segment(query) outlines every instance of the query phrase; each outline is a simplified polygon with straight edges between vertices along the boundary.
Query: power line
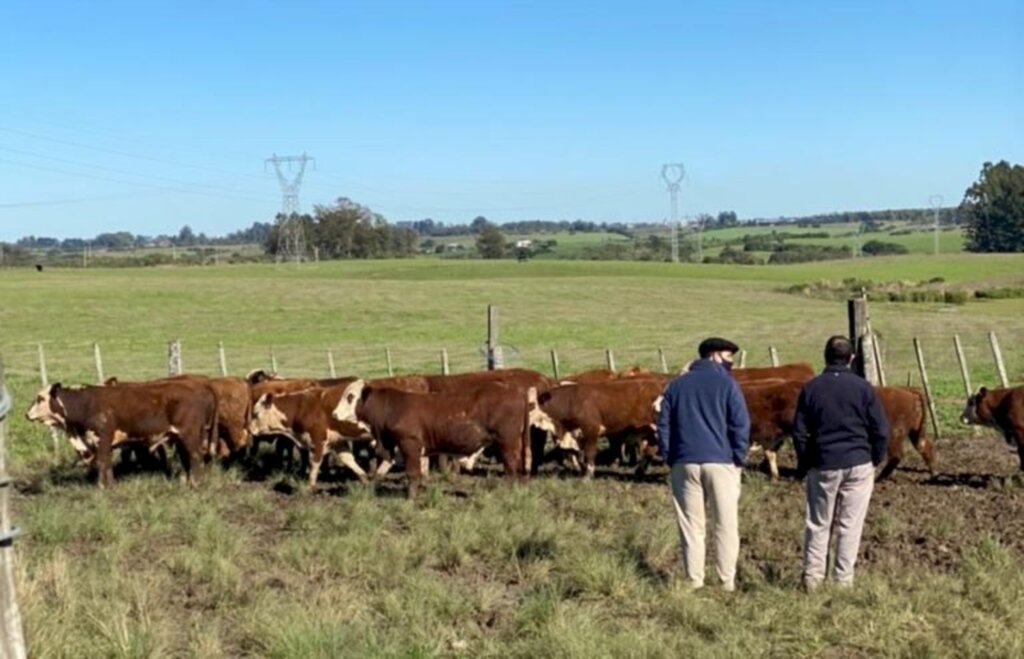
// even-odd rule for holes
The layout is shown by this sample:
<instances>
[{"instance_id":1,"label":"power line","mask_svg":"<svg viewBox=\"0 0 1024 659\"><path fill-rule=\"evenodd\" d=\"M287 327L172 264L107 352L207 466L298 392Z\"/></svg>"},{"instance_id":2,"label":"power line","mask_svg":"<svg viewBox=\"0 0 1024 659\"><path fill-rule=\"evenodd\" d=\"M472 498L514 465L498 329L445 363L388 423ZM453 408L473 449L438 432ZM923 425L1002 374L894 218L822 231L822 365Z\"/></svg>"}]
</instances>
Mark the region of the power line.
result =
<instances>
[{"instance_id":1,"label":"power line","mask_svg":"<svg viewBox=\"0 0 1024 659\"><path fill-rule=\"evenodd\" d=\"M661 175L666 185L670 195L671 249L671 259L673 263L677 263L679 259L678 240L678 230L679 226L678 215L678 194L681 182L685 176L685 169L683 163L668 163L663 165Z\"/></svg>"},{"instance_id":2,"label":"power line","mask_svg":"<svg viewBox=\"0 0 1024 659\"><path fill-rule=\"evenodd\" d=\"M315 159L304 153L299 156L278 156L274 153L271 158L266 159L265 164L273 164L282 193L282 213L278 222L278 239L277 260L303 261L306 253L303 227L300 212L299 193L307 165L312 162L315 169ZM298 170L289 178L283 170L282 165L287 165L290 174L294 164Z\"/></svg>"}]
</instances>

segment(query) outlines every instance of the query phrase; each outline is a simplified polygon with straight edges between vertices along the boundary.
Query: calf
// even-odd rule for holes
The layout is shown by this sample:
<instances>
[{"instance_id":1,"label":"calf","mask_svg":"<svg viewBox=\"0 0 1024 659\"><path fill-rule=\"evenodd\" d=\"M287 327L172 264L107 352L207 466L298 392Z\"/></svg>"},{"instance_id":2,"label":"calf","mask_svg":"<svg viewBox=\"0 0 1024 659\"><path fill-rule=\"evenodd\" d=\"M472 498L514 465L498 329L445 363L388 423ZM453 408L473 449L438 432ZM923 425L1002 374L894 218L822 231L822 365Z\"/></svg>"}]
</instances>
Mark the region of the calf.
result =
<instances>
[{"instance_id":1,"label":"calf","mask_svg":"<svg viewBox=\"0 0 1024 659\"><path fill-rule=\"evenodd\" d=\"M518 477L523 474L528 455L526 433L534 422L543 423L537 408L529 403L536 401L536 390L530 389L525 393L514 387L498 383L479 386L469 393L413 393L373 385L360 379L346 387L333 414L336 420L358 424L369 431L388 453L401 452L409 482L409 497L415 497L422 478L421 458L438 454L474 455L491 443L496 447L508 477Z\"/></svg>"},{"instance_id":2,"label":"calf","mask_svg":"<svg viewBox=\"0 0 1024 659\"><path fill-rule=\"evenodd\" d=\"M930 474L935 475L935 462L934 445L926 435L927 419L927 403L923 390L911 387L885 386L875 388L890 426L890 439L886 461L878 477L880 480L889 477L905 455L905 444L908 439L925 462Z\"/></svg>"},{"instance_id":3,"label":"calf","mask_svg":"<svg viewBox=\"0 0 1024 659\"><path fill-rule=\"evenodd\" d=\"M609 369L595 369L574 374L564 377L559 380L559 384L588 384L598 382L605 382L638 377L645 377L653 373L636 365L623 371L613 371Z\"/></svg>"},{"instance_id":4,"label":"calf","mask_svg":"<svg viewBox=\"0 0 1024 659\"><path fill-rule=\"evenodd\" d=\"M975 395L970 397L960 420L965 424L983 425L996 428L1002 433L1006 442L1017 449L1020 462L1020 469L1024 472L1024 387L989 389L982 387Z\"/></svg>"},{"instance_id":5,"label":"calf","mask_svg":"<svg viewBox=\"0 0 1024 659\"><path fill-rule=\"evenodd\" d=\"M177 381L163 381L144 385L125 387L89 386L66 388L57 383L39 393L26 415L28 419L64 430L71 436L79 437L87 447L95 453L94 463L99 475L99 485L106 488L113 484L112 451L114 447L130 441L145 442L152 451L169 441L176 442L187 482L195 484L195 473L201 466L206 447L214 441L218 415L217 398L211 387L199 382Z\"/></svg>"},{"instance_id":6,"label":"calf","mask_svg":"<svg viewBox=\"0 0 1024 659\"><path fill-rule=\"evenodd\" d=\"M804 383L813 378L816 374L811 364L804 362L799 362L773 367L745 368L734 368L731 372L734 378L741 383L751 383L762 380L789 380Z\"/></svg>"}]
</instances>

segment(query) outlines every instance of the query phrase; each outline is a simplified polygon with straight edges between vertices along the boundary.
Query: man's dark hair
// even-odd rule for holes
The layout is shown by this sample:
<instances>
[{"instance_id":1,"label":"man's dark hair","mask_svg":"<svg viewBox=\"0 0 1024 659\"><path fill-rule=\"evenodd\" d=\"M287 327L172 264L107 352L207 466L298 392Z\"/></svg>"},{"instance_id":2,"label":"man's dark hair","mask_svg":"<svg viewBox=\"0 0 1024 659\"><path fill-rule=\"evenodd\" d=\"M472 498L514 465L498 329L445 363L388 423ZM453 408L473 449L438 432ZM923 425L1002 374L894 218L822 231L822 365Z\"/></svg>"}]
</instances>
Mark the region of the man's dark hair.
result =
<instances>
[{"instance_id":1,"label":"man's dark hair","mask_svg":"<svg viewBox=\"0 0 1024 659\"><path fill-rule=\"evenodd\" d=\"M824 355L825 361L827 365L848 365L854 353L854 349L851 341L845 336L837 335L829 338L825 346Z\"/></svg>"}]
</instances>

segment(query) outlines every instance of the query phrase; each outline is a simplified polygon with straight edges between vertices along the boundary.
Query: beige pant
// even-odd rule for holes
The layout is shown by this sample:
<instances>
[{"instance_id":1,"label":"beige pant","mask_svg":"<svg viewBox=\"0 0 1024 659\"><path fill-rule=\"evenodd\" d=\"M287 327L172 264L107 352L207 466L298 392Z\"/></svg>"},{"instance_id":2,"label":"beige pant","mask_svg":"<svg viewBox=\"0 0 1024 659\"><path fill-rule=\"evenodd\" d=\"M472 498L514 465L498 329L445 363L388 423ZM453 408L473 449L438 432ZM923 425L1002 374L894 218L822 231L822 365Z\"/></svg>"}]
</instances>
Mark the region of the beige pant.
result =
<instances>
[{"instance_id":1,"label":"beige pant","mask_svg":"<svg viewBox=\"0 0 1024 659\"><path fill-rule=\"evenodd\" d=\"M826 577L828 547L834 518L836 541L834 577L840 585L852 585L862 531L874 485L874 468L869 462L852 468L832 470L811 469L807 475L806 488L807 498L803 561L803 580L805 585L813 587L822 583Z\"/></svg>"},{"instance_id":2,"label":"beige pant","mask_svg":"<svg viewBox=\"0 0 1024 659\"><path fill-rule=\"evenodd\" d=\"M704 464L689 464L681 463L673 466L671 472L672 497L680 534L684 567L687 580L695 587L700 587L704 584L705 566L705 498L710 499L712 513L717 577L726 590L734 590L737 559L739 552L738 507L741 485L741 468L731 464L708 463Z\"/></svg>"}]
</instances>

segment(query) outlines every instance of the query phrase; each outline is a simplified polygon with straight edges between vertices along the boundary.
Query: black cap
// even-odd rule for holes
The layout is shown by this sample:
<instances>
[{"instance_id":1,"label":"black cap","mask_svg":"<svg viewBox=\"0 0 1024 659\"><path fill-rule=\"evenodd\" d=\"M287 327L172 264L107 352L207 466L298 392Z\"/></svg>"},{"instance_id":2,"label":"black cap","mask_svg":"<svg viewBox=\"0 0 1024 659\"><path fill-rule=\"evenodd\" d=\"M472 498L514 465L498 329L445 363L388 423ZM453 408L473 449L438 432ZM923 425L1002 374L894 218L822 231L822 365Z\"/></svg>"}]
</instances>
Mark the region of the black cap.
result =
<instances>
[{"instance_id":1,"label":"black cap","mask_svg":"<svg viewBox=\"0 0 1024 659\"><path fill-rule=\"evenodd\" d=\"M735 353L739 351L739 346L732 342L726 339L718 337L712 337L704 340L699 346L698 351L701 358L705 358L715 352L730 352Z\"/></svg>"}]
</instances>

